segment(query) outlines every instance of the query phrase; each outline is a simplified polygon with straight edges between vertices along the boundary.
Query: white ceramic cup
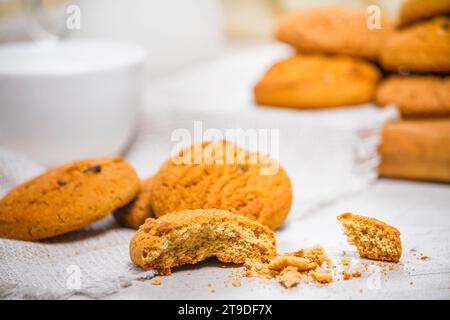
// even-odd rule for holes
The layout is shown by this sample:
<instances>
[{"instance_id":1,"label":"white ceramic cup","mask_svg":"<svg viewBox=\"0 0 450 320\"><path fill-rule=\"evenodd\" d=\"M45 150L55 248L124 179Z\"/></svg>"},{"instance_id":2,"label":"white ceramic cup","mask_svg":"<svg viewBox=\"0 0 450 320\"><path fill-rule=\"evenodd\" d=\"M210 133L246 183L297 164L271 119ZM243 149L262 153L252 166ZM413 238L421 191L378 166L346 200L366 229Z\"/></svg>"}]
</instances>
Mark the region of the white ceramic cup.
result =
<instances>
[{"instance_id":1,"label":"white ceramic cup","mask_svg":"<svg viewBox=\"0 0 450 320\"><path fill-rule=\"evenodd\" d=\"M117 43L81 40L60 40L55 42L21 43L0 46L0 145L24 153L44 165L52 165L83 158L106 156L119 153L123 150L133 134L136 111L139 104L145 58L145 51L139 47Z\"/></svg>"}]
</instances>

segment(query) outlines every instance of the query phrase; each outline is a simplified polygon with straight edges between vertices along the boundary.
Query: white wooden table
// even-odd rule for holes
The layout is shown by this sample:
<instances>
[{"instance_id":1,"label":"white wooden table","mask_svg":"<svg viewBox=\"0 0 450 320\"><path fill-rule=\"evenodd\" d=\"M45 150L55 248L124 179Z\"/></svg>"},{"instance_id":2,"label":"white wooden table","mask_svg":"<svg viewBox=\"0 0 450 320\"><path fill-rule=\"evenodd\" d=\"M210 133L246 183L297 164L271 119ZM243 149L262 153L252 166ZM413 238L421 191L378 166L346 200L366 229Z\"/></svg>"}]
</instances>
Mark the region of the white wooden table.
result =
<instances>
[{"instance_id":1,"label":"white wooden table","mask_svg":"<svg viewBox=\"0 0 450 320\"><path fill-rule=\"evenodd\" d=\"M342 212L348 211L376 217L395 226L400 230L403 244L403 254L400 263L392 270L381 268L363 272L362 277L344 281L339 280L329 285L303 284L288 290L275 281L252 278L243 278L241 287L233 287L231 283L233 267L221 268L222 264L214 262L201 263L194 267L177 270L170 276L162 278L162 285L156 286L145 280L109 297L113 299L450 299L450 185L420 182L380 179L377 183L356 195L341 200L295 221L289 221L285 227L277 232L278 247L280 251L288 251L315 244L323 245L329 256L335 259L342 258L344 249L347 256L357 263L364 260L358 258L355 249L347 244L338 222L335 217ZM420 254L428 256L430 260L420 260Z\"/></svg>"}]
</instances>

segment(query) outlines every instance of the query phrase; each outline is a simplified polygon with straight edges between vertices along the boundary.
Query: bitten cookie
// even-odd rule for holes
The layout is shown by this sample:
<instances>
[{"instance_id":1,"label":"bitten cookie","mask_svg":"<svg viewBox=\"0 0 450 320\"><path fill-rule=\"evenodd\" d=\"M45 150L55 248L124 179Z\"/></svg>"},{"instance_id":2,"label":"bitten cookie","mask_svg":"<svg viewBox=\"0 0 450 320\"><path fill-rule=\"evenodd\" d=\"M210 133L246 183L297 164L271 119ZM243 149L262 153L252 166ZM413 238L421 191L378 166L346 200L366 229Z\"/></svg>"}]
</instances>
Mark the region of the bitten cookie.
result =
<instances>
[{"instance_id":1,"label":"bitten cookie","mask_svg":"<svg viewBox=\"0 0 450 320\"><path fill-rule=\"evenodd\" d=\"M381 82L377 89L376 96L376 100L379 105L385 105L392 103L396 105L404 116L446 116L450 115L450 77L424 76L409 76L405 77L397 76L391 76Z\"/></svg>"},{"instance_id":2,"label":"bitten cookie","mask_svg":"<svg viewBox=\"0 0 450 320\"><path fill-rule=\"evenodd\" d=\"M408 71L423 73L429 72L442 73L446 73L450 72L450 18L441 16L422 22L413 25L397 32L390 37L382 48L380 55L380 60L382 65L386 70L407 72Z\"/></svg>"},{"instance_id":3,"label":"bitten cookie","mask_svg":"<svg viewBox=\"0 0 450 320\"><path fill-rule=\"evenodd\" d=\"M381 162L379 168L380 175L388 177L419 180L427 180L445 182L450 182L450 118L423 120L404 120L387 123L383 129L382 134L382 140L379 150L381 157Z\"/></svg>"},{"instance_id":4,"label":"bitten cookie","mask_svg":"<svg viewBox=\"0 0 450 320\"><path fill-rule=\"evenodd\" d=\"M395 228L385 223L373 218L357 215L350 213L344 213L337 217L342 224L349 243L356 246L360 256L364 258L393 262L398 262L401 256L402 248L400 236L400 232Z\"/></svg>"},{"instance_id":5,"label":"bitten cookie","mask_svg":"<svg viewBox=\"0 0 450 320\"><path fill-rule=\"evenodd\" d=\"M360 59L342 56L311 55L299 54L288 59L274 64L257 84L254 89L255 100L258 104L265 105L298 108L321 108L365 103L371 101L374 95L377 82L381 77L379 70L372 64Z\"/></svg>"},{"instance_id":6,"label":"bitten cookie","mask_svg":"<svg viewBox=\"0 0 450 320\"><path fill-rule=\"evenodd\" d=\"M365 11L339 8L317 8L303 11L285 16L280 19L276 33L277 39L293 46L301 52L340 54L367 58L371 60L377 60L380 46L392 32L394 29L394 25L388 17L384 15L381 16L380 29L368 29L367 22L369 16Z\"/></svg>"},{"instance_id":7,"label":"bitten cookie","mask_svg":"<svg viewBox=\"0 0 450 320\"><path fill-rule=\"evenodd\" d=\"M117 221L122 225L126 227L137 229L144 223L146 219L154 216L151 204L151 198L150 189L152 186L152 177L151 177L141 182L141 189L136 198L131 202L127 205L121 208L114 212L114 215Z\"/></svg>"},{"instance_id":8,"label":"bitten cookie","mask_svg":"<svg viewBox=\"0 0 450 320\"><path fill-rule=\"evenodd\" d=\"M450 0L405 0L402 4L400 11L399 26L403 27L412 23L439 15L450 14Z\"/></svg>"},{"instance_id":9,"label":"bitten cookie","mask_svg":"<svg viewBox=\"0 0 450 320\"><path fill-rule=\"evenodd\" d=\"M162 274L170 274L171 268L186 264L194 264L211 257L215 257L222 262L243 264L247 259L256 259L265 261L276 255L276 244L273 232L268 228L255 221L229 211L212 209L189 210L167 214L157 219L147 219L132 238L130 244L130 256L133 263L145 269L159 269Z\"/></svg>"},{"instance_id":10,"label":"bitten cookie","mask_svg":"<svg viewBox=\"0 0 450 320\"><path fill-rule=\"evenodd\" d=\"M108 215L118 208L125 205L133 199L139 190L139 180L134 170L129 164L119 157L112 157L78 161L55 168L19 186L8 193L0 202L0 237L21 240L38 240L62 234L82 227Z\"/></svg>"},{"instance_id":11,"label":"bitten cookie","mask_svg":"<svg viewBox=\"0 0 450 320\"><path fill-rule=\"evenodd\" d=\"M292 190L290 181L284 169L279 166L275 161L262 154L249 152L229 142L219 141L193 145L182 150L174 157L166 161L154 177L151 190L152 206L155 216L159 217L170 212L191 209L204 209L213 208L231 210L255 220L273 229L277 228L283 223L289 212L292 200Z\"/></svg>"}]
</instances>

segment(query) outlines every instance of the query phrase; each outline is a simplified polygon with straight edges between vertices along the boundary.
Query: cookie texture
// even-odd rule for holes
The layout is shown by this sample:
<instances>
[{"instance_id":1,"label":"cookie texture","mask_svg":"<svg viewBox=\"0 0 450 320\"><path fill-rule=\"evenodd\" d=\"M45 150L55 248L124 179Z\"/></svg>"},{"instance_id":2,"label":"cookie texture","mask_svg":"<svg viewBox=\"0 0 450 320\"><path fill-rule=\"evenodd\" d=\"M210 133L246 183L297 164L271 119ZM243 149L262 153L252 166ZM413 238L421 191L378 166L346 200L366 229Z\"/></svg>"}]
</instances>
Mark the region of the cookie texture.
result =
<instances>
[{"instance_id":1,"label":"cookie texture","mask_svg":"<svg viewBox=\"0 0 450 320\"><path fill-rule=\"evenodd\" d=\"M154 217L151 202L151 195L150 190L152 186L152 177L151 177L141 182L141 187L139 192L136 198L131 202L125 206L119 209L114 212L115 219L123 226L131 228L137 229L144 223L146 219Z\"/></svg>"},{"instance_id":2,"label":"cookie texture","mask_svg":"<svg viewBox=\"0 0 450 320\"><path fill-rule=\"evenodd\" d=\"M424 76L391 76L381 82L377 89L376 96L376 100L379 105L395 104L399 109L403 116L417 117L422 116L450 116L450 77Z\"/></svg>"},{"instance_id":3,"label":"cookie texture","mask_svg":"<svg viewBox=\"0 0 450 320\"><path fill-rule=\"evenodd\" d=\"M424 21L398 31L390 37L382 48L380 55L380 60L383 68L390 71L426 73L428 72L439 73L450 73L450 17L439 16L430 20Z\"/></svg>"},{"instance_id":4,"label":"cookie texture","mask_svg":"<svg viewBox=\"0 0 450 320\"><path fill-rule=\"evenodd\" d=\"M108 215L118 208L125 205L133 199L139 190L139 180L134 170L129 164L119 157L112 157L78 161L52 169L10 191L0 202L0 237L21 240L38 240L62 234L82 227Z\"/></svg>"},{"instance_id":5,"label":"cookie texture","mask_svg":"<svg viewBox=\"0 0 450 320\"><path fill-rule=\"evenodd\" d=\"M450 182L450 118L436 119L404 120L387 123L383 129L382 134L382 140L379 150L381 157L381 162L379 166L379 172L381 176L407 179L446 182Z\"/></svg>"},{"instance_id":6,"label":"cookie texture","mask_svg":"<svg viewBox=\"0 0 450 320\"><path fill-rule=\"evenodd\" d=\"M311 55L299 54L290 58L274 64L257 84L254 89L255 100L258 104L265 105L298 108L321 108L364 103L372 100L377 83L382 76L376 66L361 59L343 56L330 56L317 54Z\"/></svg>"},{"instance_id":7,"label":"cookie texture","mask_svg":"<svg viewBox=\"0 0 450 320\"><path fill-rule=\"evenodd\" d=\"M400 236L400 232L395 228L385 223L373 218L357 215L350 213L345 213L337 217L342 224L349 243L356 246L359 254L361 257L371 259L392 262L398 262L401 256L402 248Z\"/></svg>"},{"instance_id":8,"label":"cookie texture","mask_svg":"<svg viewBox=\"0 0 450 320\"><path fill-rule=\"evenodd\" d=\"M450 0L404 0L400 9L399 26L403 27L418 21L426 19L431 18L438 15L446 15L450 14Z\"/></svg>"},{"instance_id":9,"label":"cookie texture","mask_svg":"<svg viewBox=\"0 0 450 320\"><path fill-rule=\"evenodd\" d=\"M230 142L224 141L218 141L192 145L182 150L164 163L153 179L151 193L153 213L158 217L170 212L191 209L233 209L237 213L258 221L272 229L279 227L287 217L292 203L292 190L290 181L284 169L279 166L277 162L262 154L249 152Z\"/></svg>"},{"instance_id":10,"label":"cookie texture","mask_svg":"<svg viewBox=\"0 0 450 320\"><path fill-rule=\"evenodd\" d=\"M164 274L170 274L171 268L187 264L194 264L211 257L215 257L222 262L242 264L248 259L267 260L276 255L276 244L273 232L268 228L255 221L226 210L207 209L181 211L167 214L156 219L148 218L132 238L130 244L130 256L133 263L140 267L148 270L153 269L158 269Z\"/></svg>"},{"instance_id":11,"label":"cookie texture","mask_svg":"<svg viewBox=\"0 0 450 320\"><path fill-rule=\"evenodd\" d=\"M364 10L360 10L337 8L330 8L321 8L306 10L285 16L280 19L276 33L276 38L281 41L289 44L296 48L301 52L339 54L355 56L365 58L372 60L377 60L379 55L379 50L381 45L394 30L394 24L386 15L381 16L381 29L368 29L367 24L368 16Z\"/></svg>"}]
</instances>

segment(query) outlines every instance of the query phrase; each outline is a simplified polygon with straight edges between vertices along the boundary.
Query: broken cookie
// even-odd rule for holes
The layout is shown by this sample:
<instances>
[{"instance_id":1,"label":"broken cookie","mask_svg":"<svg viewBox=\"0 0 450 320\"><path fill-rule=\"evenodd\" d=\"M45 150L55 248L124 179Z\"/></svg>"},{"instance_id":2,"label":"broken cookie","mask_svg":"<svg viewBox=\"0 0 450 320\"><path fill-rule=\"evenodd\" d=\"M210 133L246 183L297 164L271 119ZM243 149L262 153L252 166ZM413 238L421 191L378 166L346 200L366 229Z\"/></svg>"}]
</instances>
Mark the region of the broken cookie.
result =
<instances>
[{"instance_id":1,"label":"broken cookie","mask_svg":"<svg viewBox=\"0 0 450 320\"><path fill-rule=\"evenodd\" d=\"M373 218L357 215L350 213L344 213L337 217L342 224L349 243L356 246L360 256L364 258L393 262L398 262L401 256L402 250L400 236L400 232L395 228L385 223Z\"/></svg>"},{"instance_id":2,"label":"broken cookie","mask_svg":"<svg viewBox=\"0 0 450 320\"><path fill-rule=\"evenodd\" d=\"M268 228L255 221L226 210L210 209L199 209L195 210L188 210L167 214L155 219L148 218L131 239L130 248L130 255L133 263L145 269L158 269L163 274L170 274L171 268L187 264L193 264L215 256L219 261L233 263L242 264L249 259L260 261L269 261L276 253L275 238L273 232Z\"/></svg>"}]
</instances>

